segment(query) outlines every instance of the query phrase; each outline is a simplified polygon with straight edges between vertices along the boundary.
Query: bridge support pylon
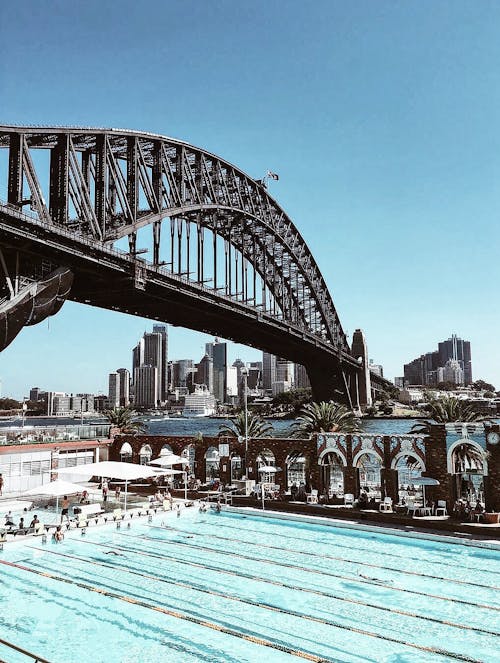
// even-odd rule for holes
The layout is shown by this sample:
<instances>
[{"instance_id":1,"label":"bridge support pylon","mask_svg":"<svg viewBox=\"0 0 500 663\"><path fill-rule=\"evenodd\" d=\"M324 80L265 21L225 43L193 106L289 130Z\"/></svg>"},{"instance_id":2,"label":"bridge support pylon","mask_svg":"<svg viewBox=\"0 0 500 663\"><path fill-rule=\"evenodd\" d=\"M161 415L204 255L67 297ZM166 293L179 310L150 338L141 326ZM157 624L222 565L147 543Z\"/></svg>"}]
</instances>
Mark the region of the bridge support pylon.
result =
<instances>
[{"instance_id":1,"label":"bridge support pylon","mask_svg":"<svg viewBox=\"0 0 500 663\"><path fill-rule=\"evenodd\" d=\"M351 397L354 409L361 411L372 405L371 386L371 379L366 340L362 329L356 329L353 335L353 338L351 351L353 356L357 359L361 369L352 376L351 385Z\"/></svg>"}]
</instances>

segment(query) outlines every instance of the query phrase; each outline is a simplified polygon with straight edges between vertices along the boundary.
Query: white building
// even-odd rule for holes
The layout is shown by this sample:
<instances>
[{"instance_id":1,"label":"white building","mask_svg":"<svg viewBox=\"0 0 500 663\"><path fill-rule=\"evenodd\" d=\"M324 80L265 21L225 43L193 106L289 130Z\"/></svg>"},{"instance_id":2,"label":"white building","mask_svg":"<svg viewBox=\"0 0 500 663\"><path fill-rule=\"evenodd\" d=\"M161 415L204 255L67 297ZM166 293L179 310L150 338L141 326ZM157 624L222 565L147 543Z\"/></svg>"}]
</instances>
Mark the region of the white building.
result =
<instances>
[{"instance_id":1,"label":"white building","mask_svg":"<svg viewBox=\"0 0 500 663\"><path fill-rule=\"evenodd\" d=\"M216 401L214 396L213 396L204 385L202 386L196 386L194 393L185 396L185 405L183 411L183 416L188 417L207 417L215 414L216 408Z\"/></svg>"}]
</instances>

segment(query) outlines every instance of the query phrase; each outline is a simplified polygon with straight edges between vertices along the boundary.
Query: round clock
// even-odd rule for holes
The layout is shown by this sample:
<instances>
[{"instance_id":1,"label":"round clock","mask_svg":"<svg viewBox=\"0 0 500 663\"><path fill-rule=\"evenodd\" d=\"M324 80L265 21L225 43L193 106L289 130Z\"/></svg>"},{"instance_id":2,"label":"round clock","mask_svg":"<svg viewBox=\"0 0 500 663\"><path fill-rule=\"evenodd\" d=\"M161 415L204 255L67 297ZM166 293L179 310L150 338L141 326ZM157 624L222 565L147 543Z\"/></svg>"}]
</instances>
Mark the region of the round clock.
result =
<instances>
[{"instance_id":1,"label":"round clock","mask_svg":"<svg viewBox=\"0 0 500 663\"><path fill-rule=\"evenodd\" d=\"M498 432L493 431L493 432L488 433L487 438L488 443L492 445L497 445L500 440L500 436Z\"/></svg>"}]
</instances>

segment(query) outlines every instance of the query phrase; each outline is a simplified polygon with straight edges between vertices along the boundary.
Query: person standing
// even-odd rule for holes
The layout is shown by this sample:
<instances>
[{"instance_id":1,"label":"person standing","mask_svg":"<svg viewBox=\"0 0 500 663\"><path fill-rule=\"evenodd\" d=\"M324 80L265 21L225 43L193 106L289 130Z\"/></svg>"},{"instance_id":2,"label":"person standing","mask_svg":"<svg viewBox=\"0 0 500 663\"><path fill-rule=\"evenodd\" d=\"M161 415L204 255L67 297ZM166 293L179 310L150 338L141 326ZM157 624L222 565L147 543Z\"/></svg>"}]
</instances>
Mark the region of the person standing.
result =
<instances>
[{"instance_id":1,"label":"person standing","mask_svg":"<svg viewBox=\"0 0 500 663\"><path fill-rule=\"evenodd\" d=\"M118 502L120 499L121 488L120 485L116 485L115 488L115 498Z\"/></svg>"},{"instance_id":2,"label":"person standing","mask_svg":"<svg viewBox=\"0 0 500 663\"><path fill-rule=\"evenodd\" d=\"M3 489L3 484L4 482L2 473L0 473L0 496L2 495Z\"/></svg>"},{"instance_id":3,"label":"person standing","mask_svg":"<svg viewBox=\"0 0 500 663\"><path fill-rule=\"evenodd\" d=\"M68 497L65 495L63 498L61 505L62 508L61 513L61 525L64 517L65 515L68 522L70 521L69 516L69 507L70 505Z\"/></svg>"},{"instance_id":4,"label":"person standing","mask_svg":"<svg viewBox=\"0 0 500 663\"><path fill-rule=\"evenodd\" d=\"M102 493L103 501L105 502L107 501L108 491L109 489L107 480L104 479L102 483Z\"/></svg>"}]
</instances>

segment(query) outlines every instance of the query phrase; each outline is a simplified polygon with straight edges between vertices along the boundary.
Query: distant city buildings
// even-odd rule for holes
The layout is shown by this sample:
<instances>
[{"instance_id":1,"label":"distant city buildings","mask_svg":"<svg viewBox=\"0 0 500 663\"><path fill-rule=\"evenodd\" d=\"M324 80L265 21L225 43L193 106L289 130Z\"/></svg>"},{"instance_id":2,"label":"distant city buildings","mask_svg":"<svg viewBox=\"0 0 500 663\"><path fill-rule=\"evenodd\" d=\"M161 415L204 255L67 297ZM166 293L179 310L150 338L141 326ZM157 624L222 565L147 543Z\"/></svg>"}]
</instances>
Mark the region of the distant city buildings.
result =
<instances>
[{"instance_id":1,"label":"distant city buildings","mask_svg":"<svg viewBox=\"0 0 500 663\"><path fill-rule=\"evenodd\" d=\"M450 382L456 385L472 385L472 374L470 342L460 339L455 334L449 339L438 343L438 349L420 356L404 366L404 385L424 385L435 386L442 382Z\"/></svg>"},{"instance_id":2,"label":"distant city buildings","mask_svg":"<svg viewBox=\"0 0 500 663\"><path fill-rule=\"evenodd\" d=\"M375 365L372 359L369 360L369 365L368 367L371 373L380 377L383 377L383 369L382 365L376 364Z\"/></svg>"},{"instance_id":3,"label":"distant city buildings","mask_svg":"<svg viewBox=\"0 0 500 663\"><path fill-rule=\"evenodd\" d=\"M153 332L146 332L132 351L132 378L134 398L134 404L139 407L145 407L154 408L166 401L168 392L168 330L166 325L153 325Z\"/></svg>"}]
</instances>

